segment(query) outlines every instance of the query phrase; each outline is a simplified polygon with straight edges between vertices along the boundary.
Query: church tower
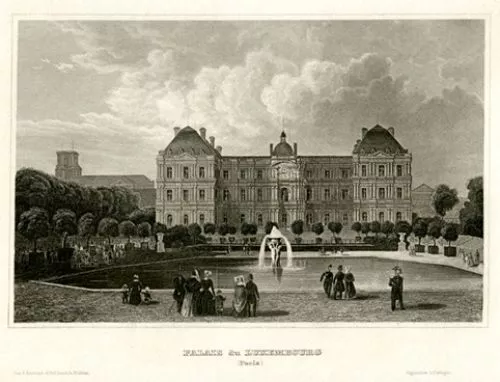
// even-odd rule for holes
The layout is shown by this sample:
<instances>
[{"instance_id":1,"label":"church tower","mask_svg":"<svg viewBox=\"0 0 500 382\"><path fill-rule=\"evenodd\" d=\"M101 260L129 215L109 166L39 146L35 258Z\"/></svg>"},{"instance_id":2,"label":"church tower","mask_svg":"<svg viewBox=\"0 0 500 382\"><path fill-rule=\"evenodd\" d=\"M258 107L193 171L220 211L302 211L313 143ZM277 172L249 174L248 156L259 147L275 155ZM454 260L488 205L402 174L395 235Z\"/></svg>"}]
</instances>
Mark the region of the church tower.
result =
<instances>
[{"instance_id":1,"label":"church tower","mask_svg":"<svg viewBox=\"0 0 500 382\"><path fill-rule=\"evenodd\" d=\"M56 177L65 180L73 180L76 178L81 177L82 173L82 169L79 165L78 160L79 154L75 151L57 151L57 163L56 167L55 172Z\"/></svg>"}]
</instances>

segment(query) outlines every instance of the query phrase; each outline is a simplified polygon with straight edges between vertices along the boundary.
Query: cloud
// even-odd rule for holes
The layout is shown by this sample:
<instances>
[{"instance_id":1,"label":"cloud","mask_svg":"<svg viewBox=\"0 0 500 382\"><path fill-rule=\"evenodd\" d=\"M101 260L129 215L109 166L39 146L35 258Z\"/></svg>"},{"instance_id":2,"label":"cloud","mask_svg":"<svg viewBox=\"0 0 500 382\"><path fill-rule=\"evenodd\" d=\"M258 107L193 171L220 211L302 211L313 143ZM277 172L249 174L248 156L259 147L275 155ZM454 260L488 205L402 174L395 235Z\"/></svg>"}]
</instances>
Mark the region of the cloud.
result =
<instances>
[{"instance_id":1,"label":"cloud","mask_svg":"<svg viewBox=\"0 0 500 382\"><path fill-rule=\"evenodd\" d=\"M62 62L58 64L54 64L55 68L60 71L64 73L66 73L70 72L75 69L74 65L72 64Z\"/></svg>"}]
</instances>

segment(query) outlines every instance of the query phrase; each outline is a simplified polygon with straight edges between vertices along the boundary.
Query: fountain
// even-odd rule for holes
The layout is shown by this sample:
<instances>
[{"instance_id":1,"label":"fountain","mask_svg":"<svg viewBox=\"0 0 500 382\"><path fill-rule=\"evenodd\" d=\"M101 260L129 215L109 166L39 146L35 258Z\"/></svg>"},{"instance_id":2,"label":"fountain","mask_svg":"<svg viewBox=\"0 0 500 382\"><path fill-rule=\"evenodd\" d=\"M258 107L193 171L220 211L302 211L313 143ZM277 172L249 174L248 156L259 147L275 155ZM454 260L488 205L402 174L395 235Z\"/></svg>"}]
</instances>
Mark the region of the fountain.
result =
<instances>
[{"instance_id":1,"label":"fountain","mask_svg":"<svg viewBox=\"0 0 500 382\"><path fill-rule=\"evenodd\" d=\"M272 268L280 267L280 250L282 246L280 242L282 241L285 243L287 251L287 262L286 267L290 269L293 265L293 259L292 248L290 243L288 239L278 230L274 225L269 235L265 235L261 243L259 254L258 267L260 268L264 268L264 264L266 245L267 245L271 252L272 264Z\"/></svg>"}]
</instances>

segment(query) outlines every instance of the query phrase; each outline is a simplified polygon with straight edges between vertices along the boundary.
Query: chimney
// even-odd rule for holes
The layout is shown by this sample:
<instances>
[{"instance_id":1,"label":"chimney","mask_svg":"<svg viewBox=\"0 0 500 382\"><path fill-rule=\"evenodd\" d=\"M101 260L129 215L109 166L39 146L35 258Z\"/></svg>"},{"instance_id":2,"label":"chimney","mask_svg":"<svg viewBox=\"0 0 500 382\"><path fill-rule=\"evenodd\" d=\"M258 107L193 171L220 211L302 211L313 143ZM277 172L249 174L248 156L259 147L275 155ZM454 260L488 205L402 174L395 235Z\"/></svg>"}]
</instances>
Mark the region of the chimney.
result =
<instances>
[{"instance_id":1,"label":"chimney","mask_svg":"<svg viewBox=\"0 0 500 382\"><path fill-rule=\"evenodd\" d=\"M215 147L215 137L211 136L209 137L210 143L212 146L213 147Z\"/></svg>"},{"instance_id":2,"label":"chimney","mask_svg":"<svg viewBox=\"0 0 500 382\"><path fill-rule=\"evenodd\" d=\"M206 128L202 127L199 130L201 136L203 140L206 140Z\"/></svg>"},{"instance_id":3,"label":"chimney","mask_svg":"<svg viewBox=\"0 0 500 382\"><path fill-rule=\"evenodd\" d=\"M395 127L389 127L388 130L391 135L394 136L395 133L394 128Z\"/></svg>"},{"instance_id":4,"label":"chimney","mask_svg":"<svg viewBox=\"0 0 500 382\"><path fill-rule=\"evenodd\" d=\"M361 130L362 134L362 138L364 138L368 130L366 127L363 127Z\"/></svg>"},{"instance_id":5,"label":"chimney","mask_svg":"<svg viewBox=\"0 0 500 382\"><path fill-rule=\"evenodd\" d=\"M174 127L174 134L175 136L179 133L180 129L180 127Z\"/></svg>"},{"instance_id":6,"label":"chimney","mask_svg":"<svg viewBox=\"0 0 500 382\"><path fill-rule=\"evenodd\" d=\"M294 156L297 156L298 148L298 146L296 142L293 144L294 150Z\"/></svg>"},{"instance_id":7,"label":"chimney","mask_svg":"<svg viewBox=\"0 0 500 382\"><path fill-rule=\"evenodd\" d=\"M273 145L274 144L270 143L270 154L272 157L273 153Z\"/></svg>"},{"instance_id":8,"label":"chimney","mask_svg":"<svg viewBox=\"0 0 500 382\"><path fill-rule=\"evenodd\" d=\"M216 149L220 154L222 151L222 146L218 145L216 148Z\"/></svg>"}]
</instances>

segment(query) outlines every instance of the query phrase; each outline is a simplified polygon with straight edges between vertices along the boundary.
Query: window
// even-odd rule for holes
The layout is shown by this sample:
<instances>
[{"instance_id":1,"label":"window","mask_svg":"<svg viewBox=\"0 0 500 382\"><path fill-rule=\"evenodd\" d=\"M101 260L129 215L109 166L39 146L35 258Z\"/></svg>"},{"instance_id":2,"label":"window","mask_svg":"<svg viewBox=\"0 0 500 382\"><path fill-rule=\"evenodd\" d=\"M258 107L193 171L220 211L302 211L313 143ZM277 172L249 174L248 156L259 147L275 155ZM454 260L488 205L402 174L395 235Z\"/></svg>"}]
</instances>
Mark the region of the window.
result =
<instances>
[{"instance_id":1,"label":"window","mask_svg":"<svg viewBox=\"0 0 500 382\"><path fill-rule=\"evenodd\" d=\"M205 169L204 167L200 167L199 170L199 178L205 178Z\"/></svg>"},{"instance_id":2,"label":"window","mask_svg":"<svg viewBox=\"0 0 500 382\"><path fill-rule=\"evenodd\" d=\"M170 214L168 215L167 216L167 226L171 226L173 221L173 218L171 214Z\"/></svg>"},{"instance_id":3,"label":"window","mask_svg":"<svg viewBox=\"0 0 500 382\"><path fill-rule=\"evenodd\" d=\"M310 188L306 188L306 200L308 201L312 199L312 189Z\"/></svg>"},{"instance_id":4,"label":"window","mask_svg":"<svg viewBox=\"0 0 500 382\"><path fill-rule=\"evenodd\" d=\"M366 188L362 188L361 191L361 199L367 199L367 190Z\"/></svg>"},{"instance_id":5,"label":"window","mask_svg":"<svg viewBox=\"0 0 500 382\"><path fill-rule=\"evenodd\" d=\"M324 189L324 200L330 200L330 189Z\"/></svg>"},{"instance_id":6,"label":"window","mask_svg":"<svg viewBox=\"0 0 500 382\"><path fill-rule=\"evenodd\" d=\"M347 169L342 169L341 172L341 176L343 179L347 179L349 176L349 170Z\"/></svg>"},{"instance_id":7,"label":"window","mask_svg":"<svg viewBox=\"0 0 500 382\"><path fill-rule=\"evenodd\" d=\"M262 214L259 213L257 216L257 222L258 226L262 226L263 224L263 218Z\"/></svg>"},{"instance_id":8,"label":"window","mask_svg":"<svg viewBox=\"0 0 500 382\"><path fill-rule=\"evenodd\" d=\"M366 177L367 175L367 167L366 165L362 165L361 168L361 173L362 177Z\"/></svg>"},{"instance_id":9,"label":"window","mask_svg":"<svg viewBox=\"0 0 500 382\"><path fill-rule=\"evenodd\" d=\"M205 217L204 214L200 214L199 217L199 221L200 225L202 225L203 226L205 221Z\"/></svg>"},{"instance_id":10,"label":"window","mask_svg":"<svg viewBox=\"0 0 500 382\"><path fill-rule=\"evenodd\" d=\"M385 188L379 188L378 191L378 198L381 199L385 199Z\"/></svg>"},{"instance_id":11,"label":"window","mask_svg":"<svg viewBox=\"0 0 500 382\"><path fill-rule=\"evenodd\" d=\"M402 176L402 165L397 165L396 170L397 177L398 176Z\"/></svg>"},{"instance_id":12,"label":"window","mask_svg":"<svg viewBox=\"0 0 500 382\"><path fill-rule=\"evenodd\" d=\"M183 190L183 199L184 201L188 201L189 199L189 191L187 190Z\"/></svg>"},{"instance_id":13,"label":"window","mask_svg":"<svg viewBox=\"0 0 500 382\"><path fill-rule=\"evenodd\" d=\"M227 179L225 180L229 179L229 171L227 170L223 170L223 179Z\"/></svg>"},{"instance_id":14,"label":"window","mask_svg":"<svg viewBox=\"0 0 500 382\"><path fill-rule=\"evenodd\" d=\"M282 188L281 191L281 200L285 202L288 202L289 200L289 196L288 189L286 188Z\"/></svg>"},{"instance_id":15,"label":"window","mask_svg":"<svg viewBox=\"0 0 500 382\"><path fill-rule=\"evenodd\" d=\"M172 167L167 167L166 170L166 176L169 180L170 179L173 177L173 171Z\"/></svg>"},{"instance_id":16,"label":"window","mask_svg":"<svg viewBox=\"0 0 500 382\"><path fill-rule=\"evenodd\" d=\"M344 213L342 218L343 224L344 225L348 225L348 214L346 213Z\"/></svg>"},{"instance_id":17,"label":"window","mask_svg":"<svg viewBox=\"0 0 500 382\"><path fill-rule=\"evenodd\" d=\"M166 191L166 197L167 201L172 201L173 199L173 191L169 189L169 190Z\"/></svg>"},{"instance_id":18,"label":"window","mask_svg":"<svg viewBox=\"0 0 500 382\"><path fill-rule=\"evenodd\" d=\"M230 198L230 194L228 189L224 189L223 192L223 199L224 201L228 201Z\"/></svg>"},{"instance_id":19,"label":"window","mask_svg":"<svg viewBox=\"0 0 500 382\"><path fill-rule=\"evenodd\" d=\"M397 199L402 199L403 192L401 191L403 191L401 187L399 187L396 189L396 193Z\"/></svg>"},{"instance_id":20,"label":"window","mask_svg":"<svg viewBox=\"0 0 500 382\"><path fill-rule=\"evenodd\" d=\"M328 225L328 224L330 221L330 214L326 213L324 216L324 225Z\"/></svg>"},{"instance_id":21,"label":"window","mask_svg":"<svg viewBox=\"0 0 500 382\"><path fill-rule=\"evenodd\" d=\"M325 170L325 178L330 178L330 170Z\"/></svg>"},{"instance_id":22,"label":"window","mask_svg":"<svg viewBox=\"0 0 500 382\"><path fill-rule=\"evenodd\" d=\"M378 176L380 177L384 177L385 175L385 166L383 165L379 165L378 168Z\"/></svg>"},{"instance_id":23,"label":"window","mask_svg":"<svg viewBox=\"0 0 500 382\"><path fill-rule=\"evenodd\" d=\"M257 179L261 180L262 178L263 180L263 172L260 168L258 171L257 169Z\"/></svg>"},{"instance_id":24,"label":"window","mask_svg":"<svg viewBox=\"0 0 500 382\"><path fill-rule=\"evenodd\" d=\"M308 224L308 225L312 224L312 220L313 220L312 214L308 213L306 216L306 224Z\"/></svg>"},{"instance_id":25,"label":"window","mask_svg":"<svg viewBox=\"0 0 500 382\"><path fill-rule=\"evenodd\" d=\"M341 196L342 200L343 200L347 199L349 194L349 190L347 189L342 189L341 192Z\"/></svg>"},{"instance_id":26,"label":"window","mask_svg":"<svg viewBox=\"0 0 500 382\"><path fill-rule=\"evenodd\" d=\"M183 176L185 179L189 178L189 168L187 167L183 167Z\"/></svg>"},{"instance_id":27,"label":"window","mask_svg":"<svg viewBox=\"0 0 500 382\"><path fill-rule=\"evenodd\" d=\"M241 189L240 192L240 200L242 201L246 201L246 191L245 189Z\"/></svg>"},{"instance_id":28,"label":"window","mask_svg":"<svg viewBox=\"0 0 500 382\"><path fill-rule=\"evenodd\" d=\"M397 212L396 215L396 221L401 221L402 219L402 214L401 212Z\"/></svg>"},{"instance_id":29,"label":"window","mask_svg":"<svg viewBox=\"0 0 500 382\"><path fill-rule=\"evenodd\" d=\"M311 170L307 170L306 173L306 178L312 178L312 172Z\"/></svg>"},{"instance_id":30,"label":"window","mask_svg":"<svg viewBox=\"0 0 500 382\"><path fill-rule=\"evenodd\" d=\"M362 220L363 222L367 222L368 218L368 216L367 212L363 212L362 215Z\"/></svg>"},{"instance_id":31,"label":"window","mask_svg":"<svg viewBox=\"0 0 500 382\"><path fill-rule=\"evenodd\" d=\"M199 191L199 200L201 201L205 201L205 190L201 189Z\"/></svg>"},{"instance_id":32,"label":"window","mask_svg":"<svg viewBox=\"0 0 500 382\"><path fill-rule=\"evenodd\" d=\"M184 225L188 225L189 224L189 220L188 215L184 215L183 220Z\"/></svg>"},{"instance_id":33,"label":"window","mask_svg":"<svg viewBox=\"0 0 500 382\"><path fill-rule=\"evenodd\" d=\"M246 179L246 170L240 170L240 179Z\"/></svg>"},{"instance_id":34,"label":"window","mask_svg":"<svg viewBox=\"0 0 500 382\"><path fill-rule=\"evenodd\" d=\"M225 224L229 223L228 222L227 214L224 214L223 217L223 223Z\"/></svg>"},{"instance_id":35,"label":"window","mask_svg":"<svg viewBox=\"0 0 500 382\"><path fill-rule=\"evenodd\" d=\"M287 213L283 213L281 217L281 222L282 226L287 226L288 221L288 217Z\"/></svg>"},{"instance_id":36,"label":"window","mask_svg":"<svg viewBox=\"0 0 500 382\"><path fill-rule=\"evenodd\" d=\"M380 212L379 215L379 222L382 222L380 223L384 222L385 218L384 216L384 212Z\"/></svg>"},{"instance_id":37,"label":"window","mask_svg":"<svg viewBox=\"0 0 500 382\"><path fill-rule=\"evenodd\" d=\"M241 224L245 222L246 219L245 214L241 214L240 217L240 222Z\"/></svg>"}]
</instances>

